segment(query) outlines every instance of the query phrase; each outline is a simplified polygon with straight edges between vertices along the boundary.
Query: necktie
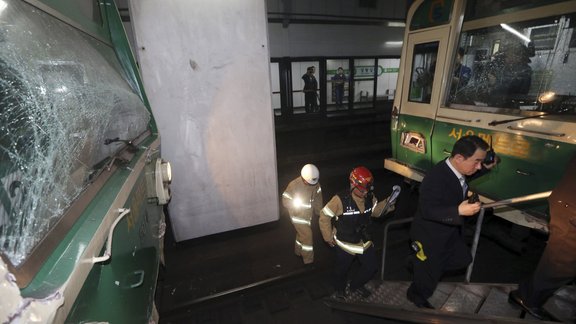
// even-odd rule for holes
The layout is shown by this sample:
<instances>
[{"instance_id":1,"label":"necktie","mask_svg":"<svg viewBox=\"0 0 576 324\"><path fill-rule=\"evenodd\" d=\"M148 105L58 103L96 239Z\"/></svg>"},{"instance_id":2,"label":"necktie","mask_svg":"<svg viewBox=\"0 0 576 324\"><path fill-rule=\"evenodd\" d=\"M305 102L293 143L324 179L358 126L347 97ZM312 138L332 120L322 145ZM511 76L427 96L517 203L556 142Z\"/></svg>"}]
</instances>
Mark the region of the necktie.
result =
<instances>
[{"instance_id":1,"label":"necktie","mask_svg":"<svg viewBox=\"0 0 576 324\"><path fill-rule=\"evenodd\" d=\"M463 197L466 198L466 193L468 188L468 184L467 186L465 179L463 177L459 177L463 192Z\"/></svg>"}]
</instances>

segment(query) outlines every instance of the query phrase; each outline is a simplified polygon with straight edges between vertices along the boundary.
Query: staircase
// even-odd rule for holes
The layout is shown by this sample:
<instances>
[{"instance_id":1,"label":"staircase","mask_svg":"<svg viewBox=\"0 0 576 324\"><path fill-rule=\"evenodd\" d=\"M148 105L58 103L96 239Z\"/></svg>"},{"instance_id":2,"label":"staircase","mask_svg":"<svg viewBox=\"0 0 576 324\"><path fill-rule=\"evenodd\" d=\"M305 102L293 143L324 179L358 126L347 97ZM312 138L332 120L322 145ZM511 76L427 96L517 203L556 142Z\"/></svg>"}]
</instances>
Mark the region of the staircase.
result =
<instances>
[{"instance_id":1,"label":"staircase","mask_svg":"<svg viewBox=\"0 0 576 324\"><path fill-rule=\"evenodd\" d=\"M358 293L348 293L346 301L329 298L325 299L325 303L332 308L390 319L423 323L484 323L488 322L497 323L524 323L532 321L543 323L551 323L553 322L541 321L508 303L508 293L512 290L516 289L517 285L509 284L472 284L443 282L439 284L434 294L428 301L435 306L435 310L418 308L406 299L406 292L411 282L373 280L367 284L367 288L372 292L371 296L364 298ZM568 323L575 323L576 317L576 286L568 286L559 290L545 305L545 309L559 320Z\"/></svg>"}]
</instances>

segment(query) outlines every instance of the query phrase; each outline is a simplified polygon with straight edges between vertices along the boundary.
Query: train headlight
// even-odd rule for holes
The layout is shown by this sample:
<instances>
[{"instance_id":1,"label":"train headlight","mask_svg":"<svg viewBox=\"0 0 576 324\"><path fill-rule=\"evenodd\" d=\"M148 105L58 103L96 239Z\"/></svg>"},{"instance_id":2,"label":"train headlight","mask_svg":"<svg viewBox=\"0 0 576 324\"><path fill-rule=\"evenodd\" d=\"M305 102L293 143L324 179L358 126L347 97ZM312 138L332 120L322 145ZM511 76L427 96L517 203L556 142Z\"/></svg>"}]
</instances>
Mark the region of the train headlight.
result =
<instances>
[{"instance_id":1,"label":"train headlight","mask_svg":"<svg viewBox=\"0 0 576 324\"><path fill-rule=\"evenodd\" d=\"M426 154L426 139L422 134L415 132L404 131L401 135L400 145L412 151L419 153Z\"/></svg>"},{"instance_id":2,"label":"train headlight","mask_svg":"<svg viewBox=\"0 0 576 324\"><path fill-rule=\"evenodd\" d=\"M546 91L546 92L541 93L538 99L539 102L543 104L545 104L551 102L555 99L555 92L550 91Z\"/></svg>"}]
</instances>

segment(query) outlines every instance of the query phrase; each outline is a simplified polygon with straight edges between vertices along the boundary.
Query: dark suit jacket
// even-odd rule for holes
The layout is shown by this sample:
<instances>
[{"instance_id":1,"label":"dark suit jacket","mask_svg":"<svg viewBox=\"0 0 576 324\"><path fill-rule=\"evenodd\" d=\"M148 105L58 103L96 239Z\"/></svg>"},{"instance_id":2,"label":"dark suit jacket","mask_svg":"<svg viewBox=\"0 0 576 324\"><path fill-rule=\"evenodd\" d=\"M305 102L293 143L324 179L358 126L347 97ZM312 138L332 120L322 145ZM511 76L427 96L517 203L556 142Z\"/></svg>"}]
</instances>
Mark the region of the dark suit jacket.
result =
<instances>
[{"instance_id":1,"label":"dark suit jacket","mask_svg":"<svg viewBox=\"0 0 576 324\"><path fill-rule=\"evenodd\" d=\"M411 229L411 236L413 240L420 241L423 245L426 254L440 253L456 241L462 242L461 231L463 223L463 217L458 214L458 205L465 199L460 181L444 160L433 167L426 175L420 187L419 202L418 208ZM474 178L487 172L487 170L481 170L473 175Z\"/></svg>"}]
</instances>

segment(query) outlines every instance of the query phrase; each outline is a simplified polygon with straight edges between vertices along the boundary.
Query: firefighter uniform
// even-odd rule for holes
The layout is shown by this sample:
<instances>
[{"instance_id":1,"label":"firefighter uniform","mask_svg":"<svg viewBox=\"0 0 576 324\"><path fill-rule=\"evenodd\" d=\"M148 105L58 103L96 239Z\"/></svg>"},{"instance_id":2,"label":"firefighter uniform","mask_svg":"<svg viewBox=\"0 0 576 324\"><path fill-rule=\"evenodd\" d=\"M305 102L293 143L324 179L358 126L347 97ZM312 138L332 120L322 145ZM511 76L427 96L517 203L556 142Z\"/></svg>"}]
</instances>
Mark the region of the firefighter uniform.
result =
<instances>
[{"instance_id":1,"label":"firefighter uniform","mask_svg":"<svg viewBox=\"0 0 576 324\"><path fill-rule=\"evenodd\" d=\"M298 177L290 182L282 195L282 200L283 206L287 209L296 232L295 249L295 254L302 257L304 263L307 264L314 262L313 239L311 225L312 219L314 214L319 214L323 204L323 200L320 183L312 185L306 182L302 177Z\"/></svg>"},{"instance_id":2,"label":"firefighter uniform","mask_svg":"<svg viewBox=\"0 0 576 324\"><path fill-rule=\"evenodd\" d=\"M331 245L336 244L336 262L334 277L334 287L337 293L344 294L347 282L347 272L354 259L358 258L361 264L360 269L350 283L350 289L353 291L363 287L372 277L377 270L377 259L372 240L371 225L370 217L378 217L394 210L393 199L388 198L380 202L370 194L365 198L353 194L348 190L335 196L325 205L320 214L319 222L323 239Z\"/></svg>"}]
</instances>

